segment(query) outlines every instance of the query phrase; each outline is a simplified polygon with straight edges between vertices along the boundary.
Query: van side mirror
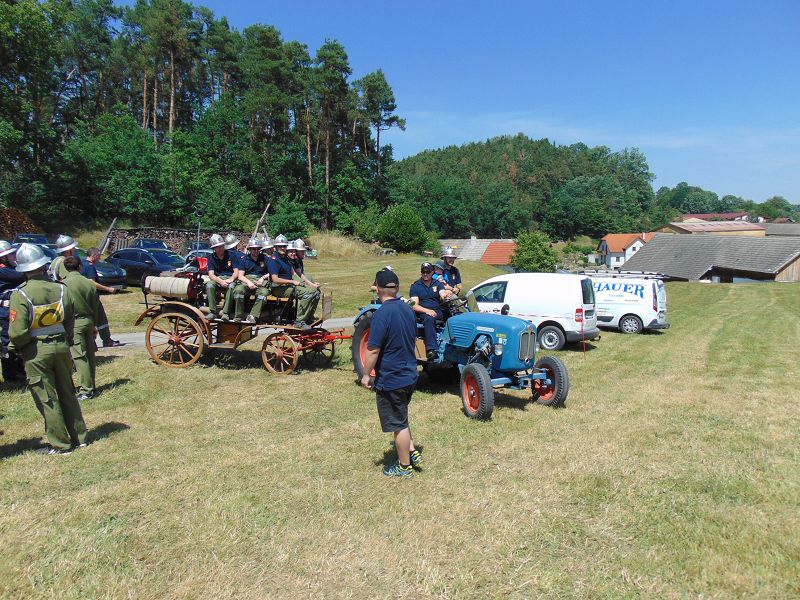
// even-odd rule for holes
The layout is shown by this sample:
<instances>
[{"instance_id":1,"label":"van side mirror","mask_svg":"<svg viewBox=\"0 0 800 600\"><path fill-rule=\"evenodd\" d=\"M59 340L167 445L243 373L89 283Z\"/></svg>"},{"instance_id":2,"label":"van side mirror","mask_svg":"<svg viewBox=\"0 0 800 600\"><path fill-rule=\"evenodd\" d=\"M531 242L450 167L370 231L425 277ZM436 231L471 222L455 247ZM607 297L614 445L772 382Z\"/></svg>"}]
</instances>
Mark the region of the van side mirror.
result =
<instances>
[{"instance_id":1,"label":"van side mirror","mask_svg":"<svg viewBox=\"0 0 800 600\"><path fill-rule=\"evenodd\" d=\"M508 304L504 304L500 312L501 315L508 315L510 311L510 307Z\"/></svg>"}]
</instances>

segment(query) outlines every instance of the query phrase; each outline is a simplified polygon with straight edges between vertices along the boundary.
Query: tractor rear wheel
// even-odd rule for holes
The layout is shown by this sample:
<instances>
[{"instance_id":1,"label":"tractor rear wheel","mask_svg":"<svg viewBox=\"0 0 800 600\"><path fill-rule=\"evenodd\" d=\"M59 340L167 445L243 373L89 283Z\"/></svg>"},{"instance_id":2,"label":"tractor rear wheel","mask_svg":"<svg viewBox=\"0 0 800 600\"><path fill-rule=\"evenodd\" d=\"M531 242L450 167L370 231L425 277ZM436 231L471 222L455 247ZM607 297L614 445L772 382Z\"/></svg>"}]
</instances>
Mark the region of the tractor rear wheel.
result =
<instances>
[{"instance_id":1,"label":"tractor rear wheel","mask_svg":"<svg viewBox=\"0 0 800 600\"><path fill-rule=\"evenodd\" d=\"M494 391L492 386L490 374L484 366L478 363L470 363L465 366L461 374L461 383L460 388L463 410L468 417L476 419L491 419L494 407Z\"/></svg>"},{"instance_id":2,"label":"tractor rear wheel","mask_svg":"<svg viewBox=\"0 0 800 600\"><path fill-rule=\"evenodd\" d=\"M356 324L352 338L351 348L352 360L359 383L364 374L364 362L366 357L367 347L370 332L371 320L374 312L367 312L360 317ZM371 377L375 377L374 369L370 374Z\"/></svg>"},{"instance_id":3,"label":"tractor rear wheel","mask_svg":"<svg viewBox=\"0 0 800 600\"><path fill-rule=\"evenodd\" d=\"M545 406L554 407L562 406L566 401L569 391L569 380L567 370L565 364L559 358L552 356L542 356L535 364L535 369L544 370L550 383L545 383L545 381L540 379L533 380L532 393L534 401Z\"/></svg>"}]
</instances>

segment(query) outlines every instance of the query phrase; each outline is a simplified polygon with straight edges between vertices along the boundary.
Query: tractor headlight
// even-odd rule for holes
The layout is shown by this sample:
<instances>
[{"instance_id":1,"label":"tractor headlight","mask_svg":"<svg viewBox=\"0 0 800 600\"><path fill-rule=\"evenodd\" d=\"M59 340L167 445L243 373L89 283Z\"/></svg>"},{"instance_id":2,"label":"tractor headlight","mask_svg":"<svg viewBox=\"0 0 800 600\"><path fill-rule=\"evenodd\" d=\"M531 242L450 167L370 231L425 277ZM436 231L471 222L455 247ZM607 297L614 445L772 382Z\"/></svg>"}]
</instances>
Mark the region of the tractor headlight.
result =
<instances>
[{"instance_id":1,"label":"tractor headlight","mask_svg":"<svg viewBox=\"0 0 800 600\"><path fill-rule=\"evenodd\" d=\"M493 350L495 355L499 357L503 355L504 349L504 345L499 343L495 345Z\"/></svg>"}]
</instances>

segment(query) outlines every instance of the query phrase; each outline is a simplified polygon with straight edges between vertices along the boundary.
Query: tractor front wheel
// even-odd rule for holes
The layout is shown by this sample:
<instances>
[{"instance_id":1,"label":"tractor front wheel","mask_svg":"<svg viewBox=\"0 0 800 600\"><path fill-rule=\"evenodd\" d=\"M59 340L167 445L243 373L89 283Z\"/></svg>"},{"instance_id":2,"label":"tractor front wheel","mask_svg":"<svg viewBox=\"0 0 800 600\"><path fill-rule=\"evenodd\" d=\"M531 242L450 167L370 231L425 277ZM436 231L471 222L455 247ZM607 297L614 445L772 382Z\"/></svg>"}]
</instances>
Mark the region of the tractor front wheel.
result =
<instances>
[{"instance_id":1,"label":"tractor front wheel","mask_svg":"<svg viewBox=\"0 0 800 600\"><path fill-rule=\"evenodd\" d=\"M494 407L494 393L489 372L483 365L476 363L470 363L465 366L461 374L461 382L460 389L463 409L466 415L471 418L485 420L491 418Z\"/></svg>"},{"instance_id":2,"label":"tractor front wheel","mask_svg":"<svg viewBox=\"0 0 800 600\"><path fill-rule=\"evenodd\" d=\"M541 379L537 379L533 380L532 393L534 401L545 406L554 407L562 406L566 401L569 391L569 380L567 370L565 364L559 358L552 356L542 356L535 364L535 369L545 371L549 383Z\"/></svg>"}]
</instances>

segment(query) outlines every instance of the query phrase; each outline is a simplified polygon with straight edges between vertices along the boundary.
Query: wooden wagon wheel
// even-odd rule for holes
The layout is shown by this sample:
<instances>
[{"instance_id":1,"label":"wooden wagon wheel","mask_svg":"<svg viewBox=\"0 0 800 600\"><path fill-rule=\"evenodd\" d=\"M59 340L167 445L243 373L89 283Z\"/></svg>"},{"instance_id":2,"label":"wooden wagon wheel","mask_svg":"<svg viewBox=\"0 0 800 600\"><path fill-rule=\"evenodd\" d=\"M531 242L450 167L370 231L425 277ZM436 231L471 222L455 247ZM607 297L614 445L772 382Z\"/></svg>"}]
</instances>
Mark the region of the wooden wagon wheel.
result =
<instances>
[{"instance_id":1,"label":"wooden wagon wheel","mask_svg":"<svg viewBox=\"0 0 800 600\"><path fill-rule=\"evenodd\" d=\"M182 368L194 364L201 356L205 348L205 342L201 326L191 317L181 313L168 312L156 316L150 323L146 331L146 347L151 357L156 363L170 367Z\"/></svg>"},{"instance_id":2,"label":"wooden wagon wheel","mask_svg":"<svg viewBox=\"0 0 800 600\"><path fill-rule=\"evenodd\" d=\"M262 360L267 370L273 373L281 375L289 374L296 368L298 361L298 346L288 334L284 332L276 332L268 336L265 340L262 347Z\"/></svg>"},{"instance_id":3,"label":"wooden wagon wheel","mask_svg":"<svg viewBox=\"0 0 800 600\"><path fill-rule=\"evenodd\" d=\"M313 330L316 335L318 333L320 337L316 340L314 336L310 336L303 345L302 354L302 358L309 367L318 368L329 366L332 362L335 355L336 347L335 342L331 340L325 340L324 337L328 335L328 331L323 329Z\"/></svg>"}]
</instances>

